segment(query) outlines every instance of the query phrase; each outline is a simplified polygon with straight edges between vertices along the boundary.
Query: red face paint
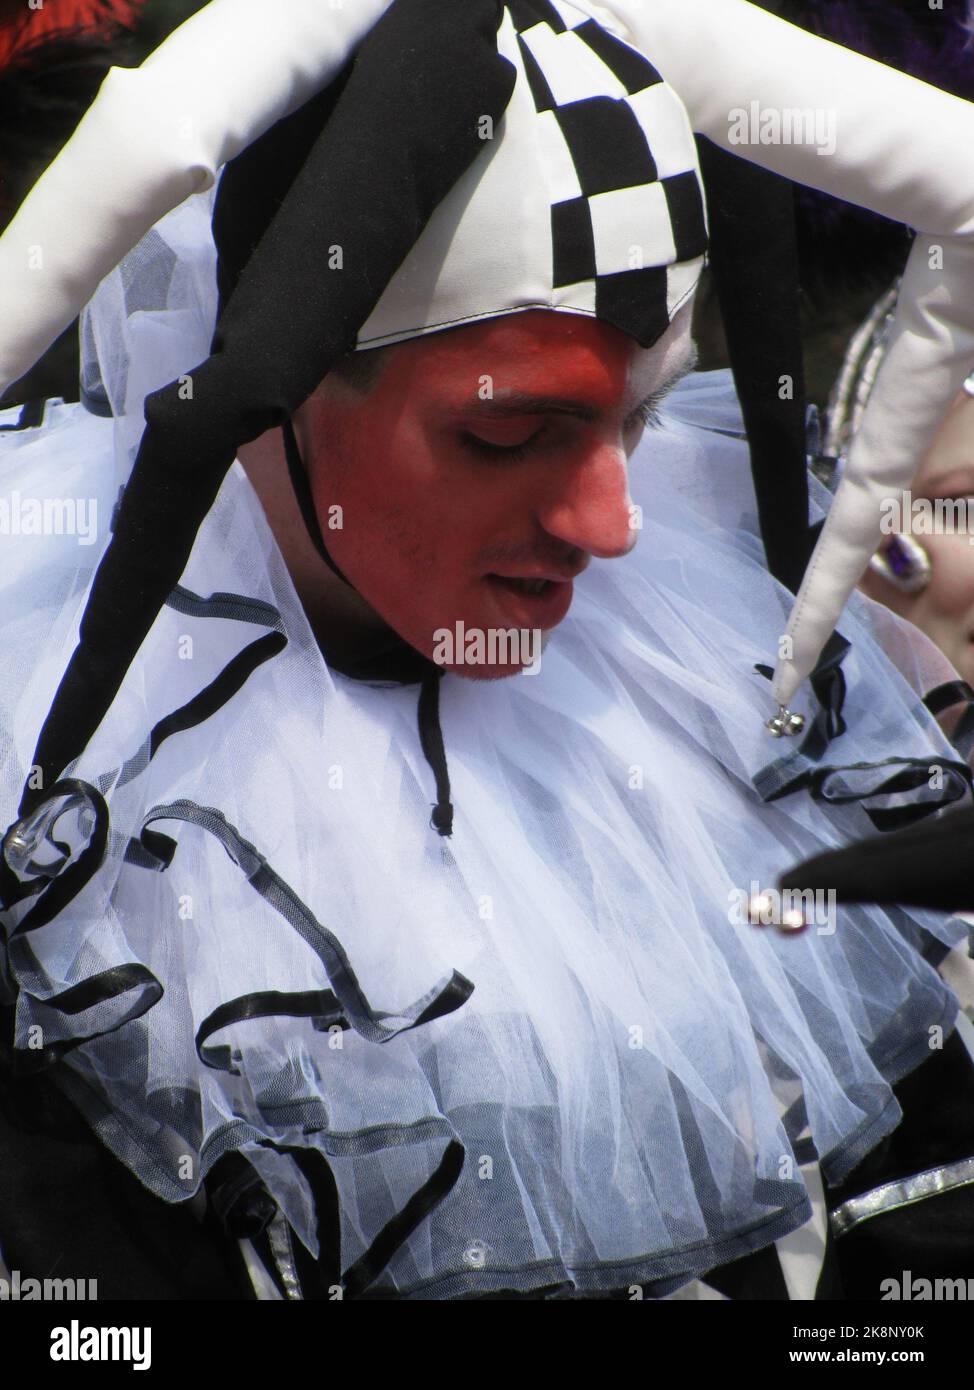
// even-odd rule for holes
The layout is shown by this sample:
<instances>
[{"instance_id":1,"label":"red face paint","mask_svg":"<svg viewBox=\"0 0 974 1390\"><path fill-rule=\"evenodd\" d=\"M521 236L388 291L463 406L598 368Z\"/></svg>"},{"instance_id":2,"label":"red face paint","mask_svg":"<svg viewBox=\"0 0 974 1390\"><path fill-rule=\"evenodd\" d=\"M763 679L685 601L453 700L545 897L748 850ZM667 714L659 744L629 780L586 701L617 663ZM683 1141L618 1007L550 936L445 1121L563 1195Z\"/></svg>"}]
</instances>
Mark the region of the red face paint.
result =
<instances>
[{"instance_id":1,"label":"red face paint","mask_svg":"<svg viewBox=\"0 0 974 1390\"><path fill-rule=\"evenodd\" d=\"M55 35L114 37L120 29L133 27L146 0L59 0L55 3L29 8L26 2L17 6L17 18L8 18L5 12L0 17L5 21L0 31L0 67L20 57L27 48ZM3 10L14 8L6 5Z\"/></svg>"},{"instance_id":2,"label":"red face paint","mask_svg":"<svg viewBox=\"0 0 974 1390\"><path fill-rule=\"evenodd\" d=\"M628 418L637 402L657 383L666 341L647 352L615 328L584 316L531 310L409 341L395 350L373 390L349 403L324 388L306 404L312 446L308 466L318 515L332 556L361 595L396 632L425 655L435 658L437 630L549 629L562 620L572 600L572 579L595 557L624 556L637 538L630 524L626 452L635 445L639 430ZM461 674L484 677L512 674L518 665L459 666ZM543 593L526 592L523 582L544 579ZM341 530L328 526L340 514Z\"/></svg>"}]
</instances>

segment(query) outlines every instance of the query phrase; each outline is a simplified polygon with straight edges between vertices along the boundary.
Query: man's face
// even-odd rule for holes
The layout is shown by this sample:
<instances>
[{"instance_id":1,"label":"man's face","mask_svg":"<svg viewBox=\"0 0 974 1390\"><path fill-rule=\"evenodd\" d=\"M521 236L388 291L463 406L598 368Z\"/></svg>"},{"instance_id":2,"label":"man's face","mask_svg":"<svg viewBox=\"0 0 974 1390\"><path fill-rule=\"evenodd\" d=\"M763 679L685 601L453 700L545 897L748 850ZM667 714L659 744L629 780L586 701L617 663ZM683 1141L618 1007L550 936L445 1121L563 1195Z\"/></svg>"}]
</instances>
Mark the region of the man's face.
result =
<instances>
[{"instance_id":1,"label":"man's face","mask_svg":"<svg viewBox=\"0 0 974 1390\"><path fill-rule=\"evenodd\" d=\"M641 436L645 414L693 359L688 313L683 311L656 345L646 351L616 328L582 316L546 311L528 311L408 341L391 352L377 383L363 396L326 380L295 417L321 528L333 558L364 599L401 637L429 658L437 658L437 630L550 630L564 618L572 600L572 582L592 558L621 558L634 546L638 532L632 527L626 461ZM519 665L451 666L461 674L482 678L513 674Z\"/></svg>"}]
</instances>

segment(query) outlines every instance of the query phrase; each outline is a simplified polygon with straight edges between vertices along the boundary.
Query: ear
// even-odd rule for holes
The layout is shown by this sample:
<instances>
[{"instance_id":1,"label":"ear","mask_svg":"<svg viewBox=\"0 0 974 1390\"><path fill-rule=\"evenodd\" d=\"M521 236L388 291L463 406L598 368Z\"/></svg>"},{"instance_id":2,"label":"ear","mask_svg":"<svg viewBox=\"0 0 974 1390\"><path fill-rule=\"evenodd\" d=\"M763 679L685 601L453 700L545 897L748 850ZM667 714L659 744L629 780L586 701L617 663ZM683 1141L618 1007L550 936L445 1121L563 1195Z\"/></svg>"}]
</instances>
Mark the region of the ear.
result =
<instances>
[{"instance_id":1,"label":"ear","mask_svg":"<svg viewBox=\"0 0 974 1390\"><path fill-rule=\"evenodd\" d=\"M330 456L335 459L342 454L356 419L357 411L363 404L363 398L332 374L328 374L314 391L291 415L295 438L309 479L314 478Z\"/></svg>"}]
</instances>

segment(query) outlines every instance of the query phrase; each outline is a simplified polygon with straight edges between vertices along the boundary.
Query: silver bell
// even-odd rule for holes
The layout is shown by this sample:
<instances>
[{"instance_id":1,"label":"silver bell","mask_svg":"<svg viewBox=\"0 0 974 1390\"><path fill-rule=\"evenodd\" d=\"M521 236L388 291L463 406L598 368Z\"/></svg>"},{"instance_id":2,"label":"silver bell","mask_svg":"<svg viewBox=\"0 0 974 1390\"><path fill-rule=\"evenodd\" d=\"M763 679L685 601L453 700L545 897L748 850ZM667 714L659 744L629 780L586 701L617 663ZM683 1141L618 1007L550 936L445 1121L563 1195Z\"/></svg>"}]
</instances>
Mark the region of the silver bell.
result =
<instances>
[{"instance_id":1,"label":"silver bell","mask_svg":"<svg viewBox=\"0 0 974 1390\"><path fill-rule=\"evenodd\" d=\"M766 729L776 738L784 736L792 737L798 735L804 729L805 719L803 715L792 712L783 706L779 706L779 712L766 721Z\"/></svg>"},{"instance_id":2,"label":"silver bell","mask_svg":"<svg viewBox=\"0 0 974 1390\"><path fill-rule=\"evenodd\" d=\"M810 923L810 919L802 909L784 909L780 915L780 919L775 924L778 931L786 935L797 934L806 930Z\"/></svg>"},{"instance_id":3,"label":"silver bell","mask_svg":"<svg viewBox=\"0 0 974 1390\"><path fill-rule=\"evenodd\" d=\"M767 926L774 923L776 915L776 906L773 894L766 890L749 896L747 903L746 915L748 923L753 926Z\"/></svg>"},{"instance_id":4,"label":"silver bell","mask_svg":"<svg viewBox=\"0 0 974 1390\"><path fill-rule=\"evenodd\" d=\"M796 935L804 931L811 923L812 918L802 907L786 906L781 894L775 890L764 890L747 897L746 919L750 925L757 927L774 926L778 932L784 935Z\"/></svg>"}]
</instances>

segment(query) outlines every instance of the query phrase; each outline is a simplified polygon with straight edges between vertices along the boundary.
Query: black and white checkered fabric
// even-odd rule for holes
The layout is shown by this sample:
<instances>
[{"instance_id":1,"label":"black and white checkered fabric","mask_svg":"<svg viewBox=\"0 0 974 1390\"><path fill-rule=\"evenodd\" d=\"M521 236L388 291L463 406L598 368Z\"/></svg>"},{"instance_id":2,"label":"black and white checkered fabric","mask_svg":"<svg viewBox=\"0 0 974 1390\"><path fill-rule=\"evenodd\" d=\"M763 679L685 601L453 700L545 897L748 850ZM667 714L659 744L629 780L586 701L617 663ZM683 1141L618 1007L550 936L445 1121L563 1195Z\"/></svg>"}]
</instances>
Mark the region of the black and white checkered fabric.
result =
<instances>
[{"instance_id":1,"label":"black and white checkered fabric","mask_svg":"<svg viewBox=\"0 0 974 1390\"><path fill-rule=\"evenodd\" d=\"M578 312L610 322L647 347L658 339L697 283L707 243L705 204L692 131L684 107L650 61L573 4L560 0L507 0L497 45L518 71L515 91L502 124L485 139L485 151L443 204L360 333L360 348L533 307Z\"/></svg>"},{"instance_id":2,"label":"black and white checkered fabric","mask_svg":"<svg viewBox=\"0 0 974 1390\"><path fill-rule=\"evenodd\" d=\"M549 0L514 0L509 6L547 150L551 152L557 199L552 206L553 287L576 286L594 296L595 315L615 324L648 346L670 322L670 268L703 255L707 240L704 202L692 137L682 106L647 59L572 6Z\"/></svg>"}]
</instances>

